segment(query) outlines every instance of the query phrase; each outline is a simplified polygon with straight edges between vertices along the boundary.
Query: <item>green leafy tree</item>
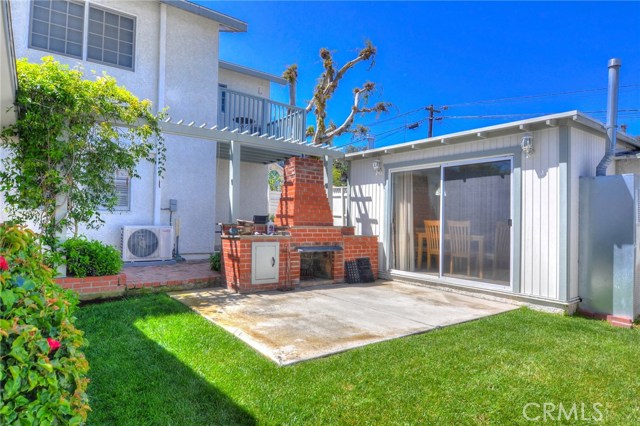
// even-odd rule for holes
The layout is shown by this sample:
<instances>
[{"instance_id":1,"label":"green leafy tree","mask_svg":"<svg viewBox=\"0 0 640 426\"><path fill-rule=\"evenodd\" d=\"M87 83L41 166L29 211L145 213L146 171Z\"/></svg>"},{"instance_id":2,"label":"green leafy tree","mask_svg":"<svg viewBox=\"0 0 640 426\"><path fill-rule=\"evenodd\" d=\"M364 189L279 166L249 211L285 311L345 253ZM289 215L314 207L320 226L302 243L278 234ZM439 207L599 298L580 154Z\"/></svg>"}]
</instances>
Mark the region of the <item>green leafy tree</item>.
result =
<instances>
[{"instance_id":1,"label":"green leafy tree","mask_svg":"<svg viewBox=\"0 0 640 426\"><path fill-rule=\"evenodd\" d=\"M43 233L47 244L54 245L56 233L72 228L76 234L80 223L95 229L104 223L100 215L101 208L111 211L118 201L112 178L117 170L125 170L133 177L137 177L136 166L142 158L151 161L156 154L162 174L165 155L165 150L159 127L161 115L152 114L150 100L140 100L124 88L118 85L115 79L105 74L86 80L81 69L72 69L46 56L39 65L22 60L17 61L18 87L16 96L17 122L3 129L0 144L8 153L0 173L0 188L3 192L9 212L15 220L35 222Z\"/></svg>"},{"instance_id":2,"label":"green leafy tree","mask_svg":"<svg viewBox=\"0 0 640 426\"><path fill-rule=\"evenodd\" d=\"M349 162L345 159L335 159L333 162L333 168L332 172L333 180L333 186L339 187L346 186L349 167ZM363 149L352 145L347 145L345 148L345 153L351 153L360 151Z\"/></svg>"},{"instance_id":3,"label":"green leafy tree","mask_svg":"<svg viewBox=\"0 0 640 426\"><path fill-rule=\"evenodd\" d=\"M281 190L282 182L282 177L278 171L273 169L269 171L268 178L269 190L274 191L279 191Z\"/></svg>"}]
</instances>

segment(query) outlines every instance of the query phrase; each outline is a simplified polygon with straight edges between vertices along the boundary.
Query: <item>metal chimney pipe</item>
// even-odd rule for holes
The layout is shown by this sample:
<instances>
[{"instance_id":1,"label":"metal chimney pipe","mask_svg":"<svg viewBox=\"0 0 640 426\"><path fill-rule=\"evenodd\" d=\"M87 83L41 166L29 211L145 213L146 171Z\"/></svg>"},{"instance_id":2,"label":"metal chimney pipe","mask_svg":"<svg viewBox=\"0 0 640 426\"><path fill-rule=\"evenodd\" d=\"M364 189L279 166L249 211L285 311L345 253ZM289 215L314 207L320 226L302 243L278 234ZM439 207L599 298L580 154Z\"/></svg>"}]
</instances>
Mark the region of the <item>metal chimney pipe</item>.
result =
<instances>
[{"instance_id":1,"label":"metal chimney pipe","mask_svg":"<svg viewBox=\"0 0 640 426\"><path fill-rule=\"evenodd\" d=\"M617 58L611 58L608 63L608 88L607 111L607 120L606 125L607 137L607 141L606 151L604 156L596 168L596 176L606 176L606 172L615 154L616 141L618 101L619 77L619 70L621 66L621 59Z\"/></svg>"}]
</instances>

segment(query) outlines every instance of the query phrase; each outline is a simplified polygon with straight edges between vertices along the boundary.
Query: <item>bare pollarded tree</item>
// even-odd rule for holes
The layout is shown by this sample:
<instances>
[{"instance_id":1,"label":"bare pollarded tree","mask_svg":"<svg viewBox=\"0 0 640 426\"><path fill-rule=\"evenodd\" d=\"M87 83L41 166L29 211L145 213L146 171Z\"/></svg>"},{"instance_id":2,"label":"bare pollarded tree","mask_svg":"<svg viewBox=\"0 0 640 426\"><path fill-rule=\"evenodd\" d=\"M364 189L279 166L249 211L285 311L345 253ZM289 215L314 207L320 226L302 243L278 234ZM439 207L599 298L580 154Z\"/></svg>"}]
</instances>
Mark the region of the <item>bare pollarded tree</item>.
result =
<instances>
[{"instance_id":1,"label":"bare pollarded tree","mask_svg":"<svg viewBox=\"0 0 640 426\"><path fill-rule=\"evenodd\" d=\"M311 125L306 134L311 137L314 144L331 144L334 138L348 132L352 133L363 134L367 132L366 128L362 126L353 127L355 117L359 114L387 112L391 104L386 102L380 102L368 107L369 96L375 91L375 82L366 82L360 87L353 88L354 100L350 112L342 124L338 126L331 120L327 126L327 104L334 94L341 80L347 72L360 62L367 61L373 66L377 48L368 40L364 48L359 51L356 57L338 68L334 63L332 53L326 48L320 49L319 55L323 62L324 71L319 78L312 97L305 109L307 113L313 112L316 118L316 125L314 129ZM297 65L293 64L282 75L289 83L291 104L295 104L296 90L296 85L298 74Z\"/></svg>"}]
</instances>

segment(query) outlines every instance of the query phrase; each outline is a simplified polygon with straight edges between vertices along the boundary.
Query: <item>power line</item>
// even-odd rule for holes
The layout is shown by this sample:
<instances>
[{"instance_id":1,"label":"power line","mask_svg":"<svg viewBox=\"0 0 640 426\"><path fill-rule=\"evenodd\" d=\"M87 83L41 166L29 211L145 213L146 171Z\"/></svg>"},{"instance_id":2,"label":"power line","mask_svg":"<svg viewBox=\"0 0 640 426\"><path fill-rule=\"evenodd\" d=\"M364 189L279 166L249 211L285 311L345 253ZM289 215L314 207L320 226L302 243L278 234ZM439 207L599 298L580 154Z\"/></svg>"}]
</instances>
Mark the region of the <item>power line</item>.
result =
<instances>
[{"instance_id":1,"label":"power line","mask_svg":"<svg viewBox=\"0 0 640 426\"><path fill-rule=\"evenodd\" d=\"M510 102L515 100L534 99L546 97L561 96L576 94L590 93L602 91L606 91L607 87L602 88L578 90L574 91L556 92L543 94L529 95L493 99L481 100L447 105L450 107L455 107L472 105L492 103ZM625 88L640 88L640 84L633 84L631 85L624 85L620 86L620 89Z\"/></svg>"},{"instance_id":2,"label":"power line","mask_svg":"<svg viewBox=\"0 0 640 426\"><path fill-rule=\"evenodd\" d=\"M506 103L521 100L525 100L538 99L547 97L562 96L591 93L606 91L607 87L602 88L588 89L540 94L511 97L480 100L446 105L447 108L456 107L476 105L487 104ZM434 105L428 105L381 120L364 124L369 127L370 127L394 120L423 110L427 110ZM640 84L621 85L619 89L640 88Z\"/></svg>"}]
</instances>

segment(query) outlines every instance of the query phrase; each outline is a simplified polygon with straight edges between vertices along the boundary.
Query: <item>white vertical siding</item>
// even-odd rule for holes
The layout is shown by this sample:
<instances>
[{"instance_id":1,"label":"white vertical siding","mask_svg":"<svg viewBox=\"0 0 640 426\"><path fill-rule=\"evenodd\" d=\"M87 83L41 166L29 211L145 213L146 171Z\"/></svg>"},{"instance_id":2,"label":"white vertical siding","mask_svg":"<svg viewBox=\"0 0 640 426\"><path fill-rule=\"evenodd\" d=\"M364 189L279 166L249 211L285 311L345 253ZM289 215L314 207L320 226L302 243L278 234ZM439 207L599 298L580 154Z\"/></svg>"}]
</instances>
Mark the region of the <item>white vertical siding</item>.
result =
<instances>
[{"instance_id":1,"label":"white vertical siding","mask_svg":"<svg viewBox=\"0 0 640 426\"><path fill-rule=\"evenodd\" d=\"M559 267L558 263L559 231L559 162L558 137L559 133L557 127L533 132L535 152L528 159L523 156L522 169L522 212L521 291L524 294L554 299L559 297Z\"/></svg>"},{"instance_id":2,"label":"white vertical siding","mask_svg":"<svg viewBox=\"0 0 640 426\"><path fill-rule=\"evenodd\" d=\"M374 158L364 158L351 161L350 184L350 204L351 224L355 226L357 235L379 235L379 264L381 269L386 269L386 254L382 245L385 230L387 226L386 209L386 183L385 176L375 174L372 165ZM519 146L519 137L515 135L500 137L490 138L473 142L454 145L444 145L432 148L394 154L380 155L385 169L394 164L409 161L422 160L425 165L434 163L436 158L469 153L469 159L485 157L487 152L498 149Z\"/></svg>"},{"instance_id":3,"label":"white vertical siding","mask_svg":"<svg viewBox=\"0 0 640 426\"><path fill-rule=\"evenodd\" d=\"M559 139L559 128L549 128L533 132L535 152L529 159L522 157L521 218L513 218L522 221L521 225L522 233L520 290L522 294L554 299L559 298L560 268L559 262L560 210L559 200L560 190L559 153L558 145ZM385 224L385 187L387 183L382 176L376 176L372 167L373 158L352 160L351 171L351 214L357 233L379 235L382 242ZM494 150L513 147L519 147L521 134L507 135L463 144L438 146L433 148L380 156L386 167L393 167L394 163L417 160L426 164L437 164L438 158L468 153L468 160L485 157ZM381 268L385 268L386 253L380 251ZM517 193L518 188L514 188L513 194Z\"/></svg>"},{"instance_id":4,"label":"white vertical siding","mask_svg":"<svg viewBox=\"0 0 640 426\"><path fill-rule=\"evenodd\" d=\"M579 177L595 176L596 168L605 153L605 140L604 135L600 136L575 128L571 128L570 139L570 166L569 177L570 197L569 201L570 229L569 254L569 276L570 278L568 295L570 299L578 296L579 226ZM613 173L613 168L616 167L612 164L608 170L608 174Z\"/></svg>"}]
</instances>

